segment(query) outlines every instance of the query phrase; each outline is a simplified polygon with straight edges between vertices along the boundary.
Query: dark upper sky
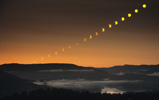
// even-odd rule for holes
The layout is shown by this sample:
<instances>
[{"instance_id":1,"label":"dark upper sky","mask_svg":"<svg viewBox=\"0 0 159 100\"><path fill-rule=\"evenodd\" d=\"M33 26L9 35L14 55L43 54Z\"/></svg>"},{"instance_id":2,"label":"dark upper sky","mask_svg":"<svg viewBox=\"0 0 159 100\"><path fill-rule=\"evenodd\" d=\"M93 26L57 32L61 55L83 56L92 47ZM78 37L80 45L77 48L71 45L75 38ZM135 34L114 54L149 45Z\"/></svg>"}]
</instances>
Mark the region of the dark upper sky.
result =
<instances>
[{"instance_id":1,"label":"dark upper sky","mask_svg":"<svg viewBox=\"0 0 159 100\"><path fill-rule=\"evenodd\" d=\"M0 63L32 63L35 61L38 63L72 63L80 65L87 66L103 67L116 65L129 64L159 64L159 27L158 29L159 17L159 1L157 0L0 0L0 9L1 13L0 20ZM89 38L89 34L93 36L93 38L85 43L83 43L83 37ZM114 26L114 20L120 21L118 26ZM143 3L148 4L146 9L141 8ZM107 31L101 34L101 29L103 26ZM139 9L139 13L135 15L134 10L135 8ZM126 19L123 23L120 19L123 15ZM126 17L128 13L133 13L131 18ZM113 25L112 29L108 29L108 23ZM99 36L95 37L95 32L99 32ZM61 52L61 48L65 48L65 52ZM58 51L58 55L54 55L54 51ZM52 58L47 58L48 54L50 54ZM66 46L71 45L71 50ZM75 46L75 43L79 43L79 46ZM45 60L41 60L42 57Z\"/></svg>"}]
</instances>

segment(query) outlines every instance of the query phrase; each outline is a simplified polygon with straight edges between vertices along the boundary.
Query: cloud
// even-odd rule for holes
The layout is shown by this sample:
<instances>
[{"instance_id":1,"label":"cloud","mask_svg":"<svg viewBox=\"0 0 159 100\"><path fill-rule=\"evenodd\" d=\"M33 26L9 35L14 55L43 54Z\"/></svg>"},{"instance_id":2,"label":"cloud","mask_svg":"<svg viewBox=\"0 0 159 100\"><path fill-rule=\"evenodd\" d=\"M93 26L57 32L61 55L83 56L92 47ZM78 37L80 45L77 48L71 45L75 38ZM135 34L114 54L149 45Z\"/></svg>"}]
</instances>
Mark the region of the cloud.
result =
<instances>
[{"instance_id":1,"label":"cloud","mask_svg":"<svg viewBox=\"0 0 159 100\"><path fill-rule=\"evenodd\" d=\"M159 72L155 72L151 74L148 74L148 76L159 76Z\"/></svg>"},{"instance_id":2,"label":"cloud","mask_svg":"<svg viewBox=\"0 0 159 100\"><path fill-rule=\"evenodd\" d=\"M81 79L68 80L66 79L63 79L59 80L54 80L42 82L38 81L32 83L39 85L45 85L58 88L76 89L85 89L92 92L92 91L96 92L100 92L103 93L105 91L114 91L115 93L119 93L117 92L123 93L124 91L118 89L114 87L112 87L112 85L116 86L120 84L127 83L137 83L142 81L138 80L110 80L106 79L108 80L98 81L92 81ZM115 88L113 89L111 88ZM121 92L119 91L121 91L123 92Z\"/></svg>"},{"instance_id":3,"label":"cloud","mask_svg":"<svg viewBox=\"0 0 159 100\"><path fill-rule=\"evenodd\" d=\"M120 72L115 75L124 75L126 73Z\"/></svg>"},{"instance_id":4,"label":"cloud","mask_svg":"<svg viewBox=\"0 0 159 100\"><path fill-rule=\"evenodd\" d=\"M114 88L104 87L101 91L101 93L111 93L109 94L116 93L124 93L126 91L122 91L116 88Z\"/></svg>"}]
</instances>

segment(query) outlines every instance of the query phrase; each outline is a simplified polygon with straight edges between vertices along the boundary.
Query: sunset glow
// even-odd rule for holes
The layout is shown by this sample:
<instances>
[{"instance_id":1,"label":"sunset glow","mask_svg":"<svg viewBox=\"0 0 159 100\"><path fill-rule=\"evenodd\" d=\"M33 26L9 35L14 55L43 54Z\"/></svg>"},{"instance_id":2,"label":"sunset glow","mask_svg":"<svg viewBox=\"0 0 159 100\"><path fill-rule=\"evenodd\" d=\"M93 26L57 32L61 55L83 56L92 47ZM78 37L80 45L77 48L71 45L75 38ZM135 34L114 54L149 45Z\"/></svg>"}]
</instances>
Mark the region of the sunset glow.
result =
<instances>
[{"instance_id":1,"label":"sunset glow","mask_svg":"<svg viewBox=\"0 0 159 100\"><path fill-rule=\"evenodd\" d=\"M68 48L71 49L71 47L72 46L68 45Z\"/></svg>"},{"instance_id":2,"label":"sunset glow","mask_svg":"<svg viewBox=\"0 0 159 100\"><path fill-rule=\"evenodd\" d=\"M63 53L65 51L63 47L62 49Z\"/></svg>"},{"instance_id":3,"label":"sunset glow","mask_svg":"<svg viewBox=\"0 0 159 100\"><path fill-rule=\"evenodd\" d=\"M118 2L114 3L106 1L102 1L103 3L98 1L90 2L86 3L82 2L79 5L75 2L71 2L71 1L63 3L56 1L55 4L46 2L43 3L39 1L39 2L32 1L33 3L17 1L13 3L8 3L4 9L3 14L0 31L1 30L0 44L1 48L0 56L0 64L11 63L22 63L26 64L39 63L71 63L83 66L108 67L116 65L131 64L158 64L159 58L159 38L158 32L159 30L156 25L158 18L156 13L151 12L155 10L151 5L155 5L152 3L142 3L141 1L137 1L138 3L131 1L126 1L125 5ZM110 12L109 3L112 8ZM33 7L32 4L37 4ZM59 4L61 6L54 6ZM98 6L93 6L96 4ZM19 9L22 7L22 10Z\"/></svg>"},{"instance_id":4,"label":"sunset glow","mask_svg":"<svg viewBox=\"0 0 159 100\"><path fill-rule=\"evenodd\" d=\"M56 50L55 55L58 55L57 51Z\"/></svg>"},{"instance_id":5,"label":"sunset glow","mask_svg":"<svg viewBox=\"0 0 159 100\"><path fill-rule=\"evenodd\" d=\"M49 54L48 57L49 58L52 56Z\"/></svg>"}]
</instances>

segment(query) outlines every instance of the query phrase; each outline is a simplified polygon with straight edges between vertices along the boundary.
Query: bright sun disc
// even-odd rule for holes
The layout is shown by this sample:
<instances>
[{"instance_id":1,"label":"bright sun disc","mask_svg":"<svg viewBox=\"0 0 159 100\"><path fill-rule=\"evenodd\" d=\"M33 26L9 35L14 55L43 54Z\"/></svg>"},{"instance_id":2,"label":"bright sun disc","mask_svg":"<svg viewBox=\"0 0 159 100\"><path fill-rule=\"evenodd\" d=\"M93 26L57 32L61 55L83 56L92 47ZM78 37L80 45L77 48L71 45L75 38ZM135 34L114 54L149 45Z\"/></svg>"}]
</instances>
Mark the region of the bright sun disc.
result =
<instances>
[{"instance_id":1,"label":"bright sun disc","mask_svg":"<svg viewBox=\"0 0 159 100\"><path fill-rule=\"evenodd\" d=\"M144 3L142 7L145 8L146 8L147 5L145 4Z\"/></svg>"},{"instance_id":2,"label":"bright sun disc","mask_svg":"<svg viewBox=\"0 0 159 100\"><path fill-rule=\"evenodd\" d=\"M88 41L86 40L88 39L84 38L84 42Z\"/></svg>"},{"instance_id":3,"label":"bright sun disc","mask_svg":"<svg viewBox=\"0 0 159 100\"><path fill-rule=\"evenodd\" d=\"M105 32L105 28L102 28L102 32Z\"/></svg>"},{"instance_id":4,"label":"bright sun disc","mask_svg":"<svg viewBox=\"0 0 159 100\"><path fill-rule=\"evenodd\" d=\"M109 24L109 28L112 28L112 26L113 25Z\"/></svg>"},{"instance_id":5,"label":"bright sun disc","mask_svg":"<svg viewBox=\"0 0 159 100\"><path fill-rule=\"evenodd\" d=\"M115 25L118 25L118 21L115 21Z\"/></svg>"},{"instance_id":6,"label":"bright sun disc","mask_svg":"<svg viewBox=\"0 0 159 100\"><path fill-rule=\"evenodd\" d=\"M96 32L96 36L98 36L98 32Z\"/></svg>"},{"instance_id":7,"label":"bright sun disc","mask_svg":"<svg viewBox=\"0 0 159 100\"><path fill-rule=\"evenodd\" d=\"M131 13L128 13L128 17L131 17L132 16Z\"/></svg>"},{"instance_id":8,"label":"bright sun disc","mask_svg":"<svg viewBox=\"0 0 159 100\"><path fill-rule=\"evenodd\" d=\"M138 13L138 9L135 9L135 13Z\"/></svg>"},{"instance_id":9,"label":"bright sun disc","mask_svg":"<svg viewBox=\"0 0 159 100\"><path fill-rule=\"evenodd\" d=\"M125 21L125 18L123 17L122 16L121 21Z\"/></svg>"},{"instance_id":10,"label":"bright sun disc","mask_svg":"<svg viewBox=\"0 0 159 100\"><path fill-rule=\"evenodd\" d=\"M65 51L63 47L62 49L63 53Z\"/></svg>"},{"instance_id":11,"label":"bright sun disc","mask_svg":"<svg viewBox=\"0 0 159 100\"><path fill-rule=\"evenodd\" d=\"M56 50L55 55L58 55L57 51Z\"/></svg>"},{"instance_id":12,"label":"bright sun disc","mask_svg":"<svg viewBox=\"0 0 159 100\"><path fill-rule=\"evenodd\" d=\"M92 39L92 35L90 35L90 39Z\"/></svg>"}]
</instances>

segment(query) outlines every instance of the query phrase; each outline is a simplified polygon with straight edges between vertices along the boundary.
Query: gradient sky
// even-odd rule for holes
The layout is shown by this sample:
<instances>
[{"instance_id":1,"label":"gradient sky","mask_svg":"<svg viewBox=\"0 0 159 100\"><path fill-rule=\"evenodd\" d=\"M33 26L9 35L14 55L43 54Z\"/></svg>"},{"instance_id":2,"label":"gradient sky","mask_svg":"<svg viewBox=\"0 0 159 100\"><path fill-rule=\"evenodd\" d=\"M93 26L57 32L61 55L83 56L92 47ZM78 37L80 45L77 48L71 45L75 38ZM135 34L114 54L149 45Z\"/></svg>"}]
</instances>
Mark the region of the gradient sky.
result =
<instances>
[{"instance_id":1,"label":"gradient sky","mask_svg":"<svg viewBox=\"0 0 159 100\"><path fill-rule=\"evenodd\" d=\"M131 64L135 65L146 64L159 64L159 12L159 1L157 0L0 0L0 10L1 14L0 19L0 64L9 63L21 63L28 64L36 62L37 63L71 63L83 66L104 67L110 67L116 65ZM112 29L108 29L108 24L114 24L115 20L119 21L119 25L115 26L113 25ZM83 43L83 38L85 37L89 38L89 34L93 36L93 38L85 43ZM144 3L148 4L146 9L142 9L142 4ZM135 15L134 11L135 7L139 9L139 13ZM121 23L120 19L122 16L126 17L125 21ZM127 19L127 13L132 13L132 17ZM102 27L106 28L106 32L101 33L101 29ZM95 37L95 32L99 32L99 36ZM68 49L67 45L71 45L72 49ZM66 48L64 53L61 50L61 48ZM75 46L75 43L80 43L80 46ZM58 55L53 54L57 50ZM50 54L52 58L48 58L48 54ZM45 58L41 61L41 57Z\"/></svg>"}]
</instances>

